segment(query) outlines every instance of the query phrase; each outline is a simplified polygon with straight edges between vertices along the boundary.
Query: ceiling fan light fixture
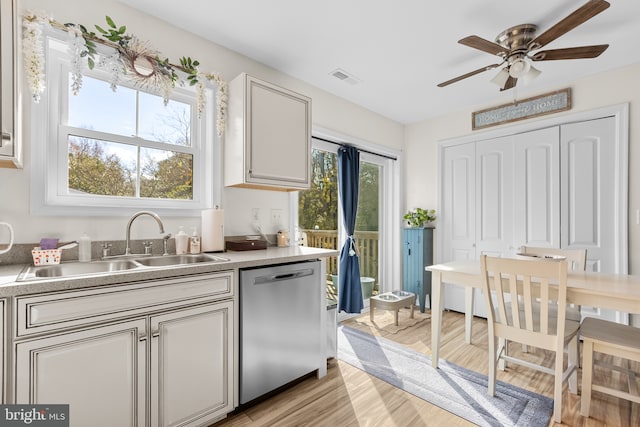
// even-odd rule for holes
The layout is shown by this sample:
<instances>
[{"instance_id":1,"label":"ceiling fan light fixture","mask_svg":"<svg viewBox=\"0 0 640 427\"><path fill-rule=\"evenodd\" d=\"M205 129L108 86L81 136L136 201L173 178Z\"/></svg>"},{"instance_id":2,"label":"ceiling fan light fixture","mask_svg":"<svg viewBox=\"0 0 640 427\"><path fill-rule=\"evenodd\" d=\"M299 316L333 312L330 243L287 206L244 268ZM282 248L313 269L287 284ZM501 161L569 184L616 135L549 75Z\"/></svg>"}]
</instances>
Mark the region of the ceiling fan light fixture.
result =
<instances>
[{"instance_id":1,"label":"ceiling fan light fixture","mask_svg":"<svg viewBox=\"0 0 640 427\"><path fill-rule=\"evenodd\" d=\"M541 74L541 71L530 65L530 68L528 72L522 76L522 81L524 85L528 85L529 84L536 78Z\"/></svg>"},{"instance_id":2,"label":"ceiling fan light fixture","mask_svg":"<svg viewBox=\"0 0 640 427\"><path fill-rule=\"evenodd\" d=\"M509 70L508 72L510 76L514 78L518 78L522 77L528 73L531 67L528 61L523 58L516 58L509 66Z\"/></svg>"},{"instance_id":3,"label":"ceiling fan light fixture","mask_svg":"<svg viewBox=\"0 0 640 427\"><path fill-rule=\"evenodd\" d=\"M491 79L491 82L495 84L501 88L504 87L505 84L509 77L510 77L509 72L507 67L505 67L500 70L498 74Z\"/></svg>"}]
</instances>

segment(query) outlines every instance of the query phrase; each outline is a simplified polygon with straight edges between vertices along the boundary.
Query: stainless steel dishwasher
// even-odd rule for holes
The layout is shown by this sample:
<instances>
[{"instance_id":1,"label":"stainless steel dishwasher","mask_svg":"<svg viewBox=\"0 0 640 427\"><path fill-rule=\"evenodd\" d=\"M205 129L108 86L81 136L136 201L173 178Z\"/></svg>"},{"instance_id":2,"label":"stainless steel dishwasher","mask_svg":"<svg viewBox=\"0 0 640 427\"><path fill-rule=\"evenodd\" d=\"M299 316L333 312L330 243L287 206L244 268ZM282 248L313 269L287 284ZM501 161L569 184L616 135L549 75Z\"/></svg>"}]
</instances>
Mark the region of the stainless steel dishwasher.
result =
<instances>
[{"instance_id":1,"label":"stainless steel dishwasher","mask_svg":"<svg viewBox=\"0 0 640 427\"><path fill-rule=\"evenodd\" d=\"M303 262L240 270L240 404L246 403L317 369L322 359L321 350L321 318L320 261Z\"/></svg>"}]
</instances>

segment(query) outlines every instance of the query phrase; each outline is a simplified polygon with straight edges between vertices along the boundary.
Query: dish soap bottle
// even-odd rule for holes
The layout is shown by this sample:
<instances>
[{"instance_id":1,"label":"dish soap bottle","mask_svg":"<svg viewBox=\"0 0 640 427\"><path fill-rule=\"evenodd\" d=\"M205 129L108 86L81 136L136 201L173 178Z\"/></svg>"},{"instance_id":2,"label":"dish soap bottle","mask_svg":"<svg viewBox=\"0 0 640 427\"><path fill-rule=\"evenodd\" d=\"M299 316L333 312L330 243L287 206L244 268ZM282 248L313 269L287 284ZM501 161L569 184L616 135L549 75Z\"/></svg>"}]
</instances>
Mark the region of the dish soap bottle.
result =
<instances>
[{"instance_id":1,"label":"dish soap bottle","mask_svg":"<svg viewBox=\"0 0 640 427\"><path fill-rule=\"evenodd\" d=\"M85 233L83 233L78 242L79 247L78 251L79 255L79 262L91 262L91 240L89 236Z\"/></svg>"},{"instance_id":2,"label":"dish soap bottle","mask_svg":"<svg viewBox=\"0 0 640 427\"><path fill-rule=\"evenodd\" d=\"M177 254L179 255L187 253L189 236L185 233L183 227L179 226L179 231L175 236L176 255Z\"/></svg>"},{"instance_id":3,"label":"dish soap bottle","mask_svg":"<svg viewBox=\"0 0 640 427\"><path fill-rule=\"evenodd\" d=\"M189 247L190 245L189 252L192 254L198 254L202 251L201 250L200 238L197 233L196 227L193 227L193 231L189 241Z\"/></svg>"}]
</instances>

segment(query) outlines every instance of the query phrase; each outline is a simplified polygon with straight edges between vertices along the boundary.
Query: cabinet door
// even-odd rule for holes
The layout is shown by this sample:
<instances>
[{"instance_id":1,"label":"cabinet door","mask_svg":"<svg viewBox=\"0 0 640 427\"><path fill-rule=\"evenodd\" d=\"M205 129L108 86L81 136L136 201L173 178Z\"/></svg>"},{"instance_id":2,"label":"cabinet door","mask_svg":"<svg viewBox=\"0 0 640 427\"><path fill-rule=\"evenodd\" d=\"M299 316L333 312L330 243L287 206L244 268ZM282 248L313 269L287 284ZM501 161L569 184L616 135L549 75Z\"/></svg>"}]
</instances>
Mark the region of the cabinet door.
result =
<instances>
[{"instance_id":1,"label":"cabinet door","mask_svg":"<svg viewBox=\"0 0 640 427\"><path fill-rule=\"evenodd\" d=\"M151 426L173 426L202 425L225 415L233 410L233 374L234 370L233 347L233 302L228 301L221 303L214 303L151 317L152 342L151 361L152 370L151 401Z\"/></svg>"},{"instance_id":2,"label":"cabinet door","mask_svg":"<svg viewBox=\"0 0 640 427\"><path fill-rule=\"evenodd\" d=\"M425 300L420 297L424 295L423 286L423 273L424 269L422 265L423 255L423 242L422 229L404 229L404 241L405 247L404 254L403 289L407 291L415 293L418 297L418 302ZM420 309L424 309L423 302Z\"/></svg>"},{"instance_id":3,"label":"cabinet door","mask_svg":"<svg viewBox=\"0 0 640 427\"><path fill-rule=\"evenodd\" d=\"M0 300L0 372L0 380L2 385L0 389L0 404L4 404L8 403L7 398L8 389L6 380L7 376L7 336L7 321L6 304L5 300Z\"/></svg>"},{"instance_id":4,"label":"cabinet door","mask_svg":"<svg viewBox=\"0 0 640 427\"><path fill-rule=\"evenodd\" d=\"M297 187L308 188L310 180L310 99L255 79L249 78L247 88L249 100L247 108L247 137L249 158L247 176L248 182L264 183L283 182Z\"/></svg>"},{"instance_id":5,"label":"cabinet door","mask_svg":"<svg viewBox=\"0 0 640 427\"><path fill-rule=\"evenodd\" d=\"M146 426L145 398L146 394L146 323L143 318L85 330L57 335L16 344L16 365L15 403L34 404L70 404L70 425L75 427L92 426Z\"/></svg>"},{"instance_id":6,"label":"cabinet door","mask_svg":"<svg viewBox=\"0 0 640 427\"><path fill-rule=\"evenodd\" d=\"M0 4L0 167L20 167L19 153L16 147L16 138L15 134L17 130L16 115L18 110L16 101L14 79L15 65L14 61L15 57L14 52L16 32L16 21L15 2L11 0L3 0Z\"/></svg>"},{"instance_id":7,"label":"cabinet door","mask_svg":"<svg viewBox=\"0 0 640 427\"><path fill-rule=\"evenodd\" d=\"M431 296L431 272L425 271L425 266L433 264L432 244L433 245L433 228L419 229L403 229L404 241L403 289L416 294L421 313L425 311L426 303L426 295Z\"/></svg>"}]
</instances>

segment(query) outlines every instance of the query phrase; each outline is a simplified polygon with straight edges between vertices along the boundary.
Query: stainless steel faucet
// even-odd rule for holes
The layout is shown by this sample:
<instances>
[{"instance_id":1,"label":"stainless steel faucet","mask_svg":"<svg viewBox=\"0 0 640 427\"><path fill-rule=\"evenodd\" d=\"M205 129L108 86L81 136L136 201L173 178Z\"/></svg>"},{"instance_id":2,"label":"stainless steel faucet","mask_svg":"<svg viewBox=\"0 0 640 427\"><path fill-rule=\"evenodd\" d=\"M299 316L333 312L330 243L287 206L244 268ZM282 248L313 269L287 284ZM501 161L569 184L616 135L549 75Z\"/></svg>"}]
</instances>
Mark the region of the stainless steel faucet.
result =
<instances>
[{"instance_id":1,"label":"stainless steel faucet","mask_svg":"<svg viewBox=\"0 0 640 427\"><path fill-rule=\"evenodd\" d=\"M126 244L125 255L131 255L130 244L130 233L132 224L135 219L142 215L148 215L155 219L159 226L160 234L164 234L164 227L162 221L159 216L155 213L150 211L141 211L134 214L130 219L127 224L126 231Z\"/></svg>"}]
</instances>

